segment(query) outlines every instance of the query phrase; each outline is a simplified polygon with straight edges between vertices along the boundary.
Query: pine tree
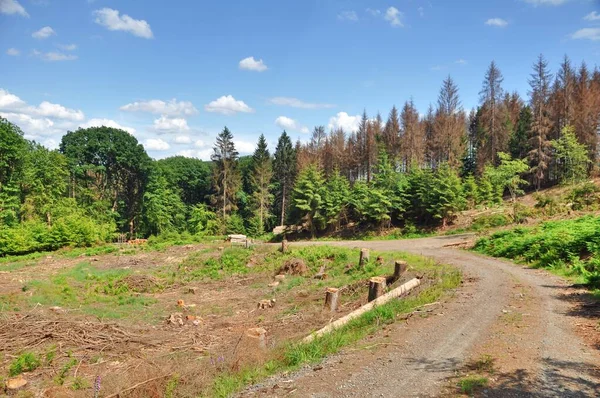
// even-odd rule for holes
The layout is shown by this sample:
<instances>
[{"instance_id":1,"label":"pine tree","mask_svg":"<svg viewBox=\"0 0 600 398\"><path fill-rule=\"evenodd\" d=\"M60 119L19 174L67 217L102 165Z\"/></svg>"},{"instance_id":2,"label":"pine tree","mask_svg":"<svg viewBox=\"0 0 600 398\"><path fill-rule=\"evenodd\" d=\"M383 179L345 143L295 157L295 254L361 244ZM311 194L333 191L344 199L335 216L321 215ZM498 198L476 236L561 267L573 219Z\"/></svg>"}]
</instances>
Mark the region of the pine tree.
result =
<instances>
[{"instance_id":1,"label":"pine tree","mask_svg":"<svg viewBox=\"0 0 600 398\"><path fill-rule=\"evenodd\" d=\"M401 146L403 170L407 170L410 165L414 163L420 166L424 165L426 148L425 147L425 136L422 124L419 119L419 114L412 99L404 104L401 114L402 135L401 142Z\"/></svg>"},{"instance_id":2,"label":"pine tree","mask_svg":"<svg viewBox=\"0 0 600 398\"><path fill-rule=\"evenodd\" d=\"M433 182L429 187L430 192L429 196L430 200L428 204L428 210L434 218L441 220L442 224L442 229L446 227L448 222L453 218L458 211L463 209L466 203L461 180L458 175L448 164L444 163L435 172Z\"/></svg>"},{"instance_id":3,"label":"pine tree","mask_svg":"<svg viewBox=\"0 0 600 398\"><path fill-rule=\"evenodd\" d=\"M274 175L273 175L276 188L276 206L279 210L279 216L280 225L283 226L285 222L286 212L289 205L289 200L294 183L297 168L296 157L296 152L289 137L285 131L284 131L279 138L277 146L274 155L273 165Z\"/></svg>"},{"instance_id":4,"label":"pine tree","mask_svg":"<svg viewBox=\"0 0 600 398\"><path fill-rule=\"evenodd\" d=\"M573 123L578 140L586 146L588 150L588 155L592 163L595 164L597 160L598 146L598 133L599 121L598 114L600 111L600 87L596 84L592 84L587 67L583 62L576 78L574 94L575 100Z\"/></svg>"},{"instance_id":5,"label":"pine tree","mask_svg":"<svg viewBox=\"0 0 600 398\"><path fill-rule=\"evenodd\" d=\"M324 220L323 210L324 202L324 188L325 182L321 172L313 163L301 171L295 184L293 191L292 205L294 211L301 215L308 225L310 229L312 238L316 237L317 224Z\"/></svg>"},{"instance_id":6,"label":"pine tree","mask_svg":"<svg viewBox=\"0 0 600 398\"><path fill-rule=\"evenodd\" d=\"M521 108L516 128L510 138L509 143L509 150L512 158L517 159L522 159L526 157L531 149L529 138L531 135L532 115L531 108L526 105Z\"/></svg>"},{"instance_id":7,"label":"pine tree","mask_svg":"<svg viewBox=\"0 0 600 398\"><path fill-rule=\"evenodd\" d=\"M541 54L533 67L534 71L531 75L529 82L531 88L530 95L530 101L533 115L531 129L530 143L532 148L529 153L530 165L534 184L539 191L541 185L547 177L546 173L550 162L550 154L549 156L550 143L548 136L552 130L552 123L549 115L548 102L550 91L550 81L552 76L548 70L548 63Z\"/></svg>"},{"instance_id":8,"label":"pine tree","mask_svg":"<svg viewBox=\"0 0 600 398\"><path fill-rule=\"evenodd\" d=\"M382 135L382 140L384 144L389 157L394 163L399 155L400 149L400 125L398 111L394 104L388 116Z\"/></svg>"},{"instance_id":9,"label":"pine tree","mask_svg":"<svg viewBox=\"0 0 600 398\"><path fill-rule=\"evenodd\" d=\"M500 71L497 67L494 61L492 61L485 75L482 89L480 93L481 111L480 121L484 134L480 142L480 146L477 151L479 156L483 158L479 163L490 162L495 165L497 161L497 152L503 150L508 140L507 132L504 127L505 111L502 105L503 95L503 91L502 87L503 77Z\"/></svg>"},{"instance_id":10,"label":"pine tree","mask_svg":"<svg viewBox=\"0 0 600 398\"><path fill-rule=\"evenodd\" d=\"M551 141L552 146L555 151L555 157L559 167L559 180L561 183L572 184L583 181L587 176L589 160L586 146L579 143L575 135L574 130L571 126L564 126L560 139Z\"/></svg>"},{"instance_id":11,"label":"pine tree","mask_svg":"<svg viewBox=\"0 0 600 398\"><path fill-rule=\"evenodd\" d=\"M323 202L324 212L327 224L333 226L334 230L338 230L340 228L342 219L346 214L346 210L350 200L350 186L348 180L336 169L328 179L325 188Z\"/></svg>"},{"instance_id":12,"label":"pine tree","mask_svg":"<svg viewBox=\"0 0 600 398\"><path fill-rule=\"evenodd\" d=\"M452 167L458 167L463 156L464 152L464 148L466 124L465 116L461 106L458 94L458 89L451 77L449 75L443 82L438 99L438 105L435 116L433 130L436 143L435 148L435 161L437 164L442 163L447 163Z\"/></svg>"},{"instance_id":13,"label":"pine tree","mask_svg":"<svg viewBox=\"0 0 600 398\"><path fill-rule=\"evenodd\" d=\"M251 169L250 182L252 190L252 199L254 212L258 219L257 227L259 235L265 231L265 227L270 216L270 208L273 200L273 196L271 192L271 180L273 176L272 165L270 154L267 148L267 143L263 134L261 134L258 141L257 147L252 157L252 165Z\"/></svg>"},{"instance_id":14,"label":"pine tree","mask_svg":"<svg viewBox=\"0 0 600 398\"><path fill-rule=\"evenodd\" d=\"M241 175L238 166L238 153L235 148L233 140L233 135L226 126L217 137L211 158L214 164L213 181L213 185L215 193L212 198L213 204L220 209L224 221L227 218L228 214L237 209L236 202L236 194L241 185Z\"/></svg>"}]
</instances>

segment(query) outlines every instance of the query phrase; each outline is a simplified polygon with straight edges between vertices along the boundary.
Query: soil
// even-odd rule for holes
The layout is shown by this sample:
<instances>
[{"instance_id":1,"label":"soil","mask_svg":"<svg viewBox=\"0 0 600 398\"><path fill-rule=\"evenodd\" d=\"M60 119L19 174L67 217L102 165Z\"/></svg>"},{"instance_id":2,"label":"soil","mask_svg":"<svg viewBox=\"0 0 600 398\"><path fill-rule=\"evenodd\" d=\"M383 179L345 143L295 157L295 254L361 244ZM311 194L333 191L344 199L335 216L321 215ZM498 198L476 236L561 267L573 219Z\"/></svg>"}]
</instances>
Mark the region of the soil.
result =
<instances>
[{"instance_id":1,"label":"soil","mask_svg":"<svg viewBox=\"0 0 600 398\"><path fill-rule=\"evenodd\" d=\"M600 364L598 320L598 306L583 292L562 279L544 271L527 268L505 261L489 258L454 248L456 243L471 240L473 236L451 236L399 241L335 242L299 243L295 244L325 244L382 250L400 250L424 255L460 268L464 274L464 282L453 298L429 307L367 339L360 346L348 349L317 366L306 367L293 374L276 377L242 392L239 397L259 396L264 397L415 397L456 396L459 392L456 386L459 378L469 373L469 365L483 356L491 358L493 369L488 386L477 392L477 396L498 397L600 397Z\"/></svg>"}]
</instances>

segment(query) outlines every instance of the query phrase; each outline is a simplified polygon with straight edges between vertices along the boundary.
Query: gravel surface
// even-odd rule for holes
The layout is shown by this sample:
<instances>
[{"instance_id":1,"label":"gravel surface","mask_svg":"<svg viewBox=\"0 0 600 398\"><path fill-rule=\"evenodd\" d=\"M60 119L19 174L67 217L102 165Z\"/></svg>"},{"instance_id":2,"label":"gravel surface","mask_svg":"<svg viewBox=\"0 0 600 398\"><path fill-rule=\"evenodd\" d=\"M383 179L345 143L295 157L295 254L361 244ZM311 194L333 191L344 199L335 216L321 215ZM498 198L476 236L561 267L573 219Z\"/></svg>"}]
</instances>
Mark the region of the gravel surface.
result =
<instances>
[{"instance_id":1,"label":"gravel surface","mask_svg":"<svg viewBox=\"0 0 600 398\"><path fill-rule=\"evenodd\" d=\"M363 347L347 349L316 367L306 367L292 374L274 377L241 393L240 397L260 396L265 397L427 397L452 395L454 385L466 363L484 352L491 352L498 361L499 368L489 387L481 392L481 396L506 397L600 397L600 356L597 350L586 346L574 331L574 325L580 315L571 310L573 304L563 299L560 293L569 286L565 281L544 271L531 269L503 261L444 246L470 239L472 236L451 236L397 241L300 242L291 245L309 245L320 244L361 248L383 251L399 250L427 256L441 262L457 266L464 272L464 283L451 299L432 307L426 318L412 317L407 321L394 324L362 343ZM527 313L518 313L520 322L510 322L515 306L517 290L527 294Z\"/></svg>"}]
</instances>

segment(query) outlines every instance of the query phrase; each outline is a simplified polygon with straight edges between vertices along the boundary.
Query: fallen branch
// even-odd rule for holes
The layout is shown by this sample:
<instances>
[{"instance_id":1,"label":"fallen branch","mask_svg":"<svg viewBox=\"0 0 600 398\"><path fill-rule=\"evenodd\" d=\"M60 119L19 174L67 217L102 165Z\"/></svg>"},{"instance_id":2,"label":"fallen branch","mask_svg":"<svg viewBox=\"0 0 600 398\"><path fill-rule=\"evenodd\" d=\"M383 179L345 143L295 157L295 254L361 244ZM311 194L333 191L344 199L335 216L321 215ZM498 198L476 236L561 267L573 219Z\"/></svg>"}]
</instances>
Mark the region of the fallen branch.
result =
<instances>
[{"instance_id":1,"label":"fallen branch","mask_svg":"<svg viewBox=\"0 0 600 398\"><path fill-rule=\"evenodd\" d=\"M306 337L302 340L304 343L308 343L312 341L316 338L325 335L346 324L353 319L354 319L371 310L377 306L387 303L387 302L404 294L421 284L420 279L415 278L391 291L381 296L356 310L341 318Z\"/></svg>"}]
</instances>

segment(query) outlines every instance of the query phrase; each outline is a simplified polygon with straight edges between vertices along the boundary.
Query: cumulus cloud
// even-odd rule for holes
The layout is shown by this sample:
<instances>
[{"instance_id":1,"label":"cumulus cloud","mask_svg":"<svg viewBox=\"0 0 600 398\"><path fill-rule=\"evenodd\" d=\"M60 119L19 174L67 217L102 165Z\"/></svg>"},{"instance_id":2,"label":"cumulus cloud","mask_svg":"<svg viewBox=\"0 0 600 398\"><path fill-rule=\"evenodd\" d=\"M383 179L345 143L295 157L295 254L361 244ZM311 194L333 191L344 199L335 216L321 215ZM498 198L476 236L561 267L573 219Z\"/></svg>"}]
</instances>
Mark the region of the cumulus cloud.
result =
<instances>
[{"instance_id":1,"label":"cumulus cloud","mask_svg":"<svg viewBox=\"0 0 600 398\"><path fill-rule=\"evenodd\" d=\"M28 139L35 139L41 136L52 134L57 132L54 128L55 122L47 118L36 118L26 114L11 112L4 112L0 111L0 116L19 126L27 136Z\"/></svg>"},{"instance_id":2,"label":"cumulus cloud","mask_svg":"<svg viewBox=\"0 0 600 398\"><path fill-rule=\"evenodd\" d=\"M104 126L123 130L127 132L133 136L136 132L134 128L123 126L113 120L104 118L93 118L82 124L78 127L84 128L95 127L100 127Z\"/></svg>"},{"instance_id":3,"label":"cumulus cloud","mask_svg":"<svg viewBox=\"0 0 600 398\"><path fill-rule=\"evenodd\" d=\"M358 130L361 118L361 116L359 115L352 116L345 112L340 112L335 116L330 118L328 126L329 130L335 130L340 128L347 132L355 132Z\"/></svg>"},{"instance_id":4,"label":"cumulus cloud","mask_svg":"<svg viewBox=\"0 0 600 398\"><path fill-rule=\"evenodd\" d=\"M254 152L255 148L255 143L242 140L238 140L234 139L233 141L236 149L240 154L249 154Z\"/></svg>"},{"instance_id":5,"label":"cumulus cloud","mask_svg":"<svg viewBox=\"0 0 600 398\"><path fill-rule=\"evenodd\" d=\"M279 116L275 121L276 125L281 128L288 131L297 131L305 134L309 133L309 129L307 127L303 126L295 120L285 116Z\"/></svg>"},{"instance_id":6,"label":"cumulus cloud","mask_svg":"<svg viewBox=\"0 0 600 398\"><path fill-rule=\"evenodd\" d=\"M170 118L164 115L159 118L154 120L153 129L160 134L171 133L180 133L185 132L190 130L186 120L182 118Z\"/></svg>"},{"instance_id":7,"label":"cumulus cloud","mask_svg":"<svg viewBox=\"0 0 600 398\"><path fill-rule=\"evenodd\" d=\"M491 18L486 21L485 24L489 26L500 27L502 28L507 26L508 24L509 23L505 20L501 18Z\"/></svg>"},{"instance_id":8,"label":"cumulus cloud","mask_svg":"<svg viewBox=\"0 0 600 398\"><path fill-rule=\"evenodd\" d=\"M124 31L132 34L135 36L147 39L153 38L153 33L147 21L143 20L136 20L125 14L120 15L119 11L109 8L103 8L94 11L95 19L96 23L112 31Z\"/></svg>"},{"instance_id":9,"label":"cumulus cloud","mask_svg":"<svg viewBox=\"0 0 600 398\"><path fill-rule=\"evenodd\" d=\"M203 160L210 160L211 154L212 156L213 150L211 149L198 150L190 149L185 149L187 150L182 150L178 152L177 151L177 155L186 157L191 158L197 158Z\"/></svg>"},{"instance_id":10,"label":"cumulus cloud","mask_svg":"<svg viewBox=\"0 0 600 398\"><path fill-rule=\"evenodd\" d=\"M18 49L14 48L9 48L6 52L7 55L14 56L18 56L20 55L20 51Z\"/></svg>"},{"instance_id":11,"label":"cumulus cloud","mask_svg":"<svg viewBox=\"0 0 600 398\"><path fill-rule=\"evenodd\" d=\"M299 99L290 97L274 97L269 100L270 103L275 105L288 106L296 108L307 109L319 109L332 108L336 106L332 104L320 103L311 103L305 102Z\"/></svg>"},{"instance_id":12,"label":"cumulus cloud","mask_svg":"<svg viewBox=\"0 0 600 398\"><path fill-rule=\"evenodd\" d=\"M37 116L78 121L84 120L84 113L80 110L70 109L58 104L54 104L47 101L42 101L38 107L28 105L16 95L10 93L4 89L0 89L0 111L12 112L19 113L31 116Z\"/></svg>"},{"instance_id":13,"label":"cumulus cloud","mask_svg":"<svg viewBox=\"0 0 600 398\"><path fill-rule=\"evenodd\" d=\"M242 59L239 63L239 68L245 70L255 71L260 72L266 71L268 68L266 64L264 63L262 59L258 60L257 60L253 57L249 57Z\"/></svg>"},{"instance_id":14,"label":"cumulus cloud","mask_svg":"<svg viewBox=\"0 0 600 398\"><path fill-rule=\"evenodd\" d=\"M33 50L32 55L41 59L45 61L51 62L64 61L73 61L78 59L78 56L71 54L65 54L58 52L48 52L44 53L37 50Z\"/></svg>"},{"instance_id":15,"label":"cumulus cloud","mask_svg":"<svg viewBox=\"0 0 600 398\"><path fill-rule=\"evenodd\" d=\"M177 101L175 98L167 102L160 100L137 101L137 102L130 103L120 107L120 110L131 112L145 112L170 116L176 116L181 115L188 116L197 114L199 112L190 101Z\"/></svg>"},{"instance_id":16,"label":"cumulus cloud","mask_svg":"<svg viewBox=\"0 0 600 398\"><path fill-rule=\"evenodd\" d=\"M187 144L191 144L192 142L192 141L191 137L187 136L177 136L176 138L175 136L174 143L177 144L182 145Z\"/></svg>"},{"instance_id":17,"label":"cumulus cloud","mask_svg":"<svg viewBox=\"0 0 600 398\"><path fill-rule=\"evenodd\" d=\"M203 148L207 146L207 145L204 141L200 140L196 140L198 141L195 141L194 146L198 148Z\"/></svg>"},{"instance_id":18,"label":"cumulus cloud","mask_svg":"<svg viewBox=\"0 0 600 398\"><path fill-rule=\"evenodd\" d=\"M51 36L56 35L56 32L51 27L47 26L45 26L32 34L32 37L38 39L45 39Z\"/></svg>"},{"instance_id":19,"label":"cumulus cloud","mask_svg":"<svg viewBox=\"0 0 600 398\"><path fill-rule=\"evenodd\" d=\"M241 100L236 100L232 95L225 95L227 96L222 96L206 105L205 106L205 110L208 112L220 113L226 115L232 115L239 112L246 113L251 113L255 111Z\"/></svg>"},{"instance_id":20,"label":"cumulus cloud","mask_svg":"<svg viewBox=\"0 0 600 398\"><path fill-rule=\"evenodd\" d=\"M600 28L584 28L577 31L569 36L573 39L585 39L595 41L599 41L600 39Z\"/></svg>"},{"instance_id":21,"label":"cumulus cloud","mask_svg":"<svg viewBox=\"0 0 600 398\"><path fill-rule=\"evenodd\" d=\"M21 4L16 0L0 0L0 13L9 15L16 14L27 17L29 17L29 15Z\"/></svg>"},{"instance_id":22,"label":"cumulus cloud","mask_svg":"<svg viewBox=\"0 0 600 398\"><path fill-rule=\"evenodd\" d=\"M148 150L161 151L165 151L169 149L170 149L170 145L168 143L161 139L149 138L150 139L146 139L143 145Z\"/></svg>"},{"instance_id":23,"label":"cumulus cloud","mask_svg":"<svg viewBox=\"0 0 600 398\"><path fill-rule=\"evenodd\" d=\"M599 14L595 11L590 12L592 13L587 14L584 18L584 20L593 22L596 21L600 21L600 14Z\"/></svg>"},{"instance_id":24,"label":"cumulus cloud","mask_svg":"<svg viewBox=\"0 0 600 398\"><path fill-rule=\"evenodd\" d=\"M339 20L345 20L349 21L354 22L358 21L358 16L356 12L351 10L347 11L343 11L339 13L337 17L338 17Z\"/></svg>"},{"instance_id":25,"label":"cumulus cloud","mask_svg":"<svg viewBox=\"0 0 600 398\"><path fill-rule=\"evenodd\" d=\"M403 18L403 14L396 8L392 6L387 9L385 14L384 19L389 22L392 26L397 27L402 27L404 26L402 22L401 21L402 16Z\"/></svg>"}]
</instances>

